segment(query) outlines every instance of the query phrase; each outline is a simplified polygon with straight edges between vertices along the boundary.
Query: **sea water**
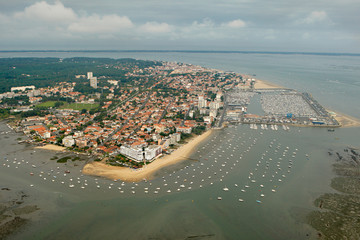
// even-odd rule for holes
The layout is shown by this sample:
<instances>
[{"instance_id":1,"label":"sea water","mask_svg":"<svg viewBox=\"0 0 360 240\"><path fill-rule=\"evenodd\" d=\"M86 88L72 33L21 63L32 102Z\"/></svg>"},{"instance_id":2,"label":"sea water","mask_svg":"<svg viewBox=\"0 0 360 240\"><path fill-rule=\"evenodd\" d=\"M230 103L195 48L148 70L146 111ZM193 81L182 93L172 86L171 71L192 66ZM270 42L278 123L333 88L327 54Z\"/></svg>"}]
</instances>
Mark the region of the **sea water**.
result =
<instances>
[{"instance_id":1,"label":"sea water","mask_svg":"<svg viewBox=\"0 0 360 240\"><path fill-rule=\"evenodd\" d=\"M333 174L331 166L333 160L328 156L327 150L359 145L359 128L337 129L333 133L321 128L304 128L292 127L287 131L282 129L274 130L250 129L249 125L235 125L214 132L208 140L200 144L189 160L159 171L155 180L130 183L115 182L104 179L81 175L80 167L62 165L49 160L55 153L43 150L33 150L32 146L17 144L17 138L22 136L13 132L0 135L1 154L0 159L0 175L1 185L28 192L32 202L37 204L41 209L32 222L21 232L11 238L16 239L184 239L188 238L221 239L316 239L316 233L306 222L306 215L316 207L312 203L321 193L331 192L330 183ZM220 69L255 74L262 79L269 80L277 84L310 92L324 105L355 116L359 115L358 97L351 91L358 89L359 58L346 56L319 56L255 54L217 54L155 53L117 54L104 53L90 56L95 57L129 57L184 62ZM337 100L332 93L344 91L349 91ZM5 123L0 123L0 132L9 131ZM59 174L43 175L60 167ZM22 159L30 163L14 164L14 157L18 161ZM71 168L71 174L63 176L65 168ZM88 184L85 189L81 189L86 179ZM56 182L50 180L53 175L57 175ZM36 164L36 168L32 168L31 164ZM76 186L70 188L71 183Z\"/></svg>"}]
</instances>

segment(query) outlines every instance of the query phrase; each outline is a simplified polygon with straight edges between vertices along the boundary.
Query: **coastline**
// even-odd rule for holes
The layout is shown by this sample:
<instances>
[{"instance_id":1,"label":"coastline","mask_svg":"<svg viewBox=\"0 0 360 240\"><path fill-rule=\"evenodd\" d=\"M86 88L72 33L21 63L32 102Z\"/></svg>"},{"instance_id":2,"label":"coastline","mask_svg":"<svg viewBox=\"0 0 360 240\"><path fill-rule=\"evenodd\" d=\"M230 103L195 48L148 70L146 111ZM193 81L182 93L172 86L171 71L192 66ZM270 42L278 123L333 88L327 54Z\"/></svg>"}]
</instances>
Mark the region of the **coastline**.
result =
<instances>
[{"instance_id":1,"label":"coastline","mask_svg":"<svg viewBox=\"0 0 360 240\"><path fill-rule=\"evenodd\" d=\"M56 151L65 151L66 149L67 148L51 144L47 144L43 146L38 146L33 148L38 149L49 150Z\"/></svg>"},{"instance_id":2,"label":"coastline","mask_svg":"<svg viewBox=\"0 0 360 240\"><path fill-rule=\"evenodd\" d=\"M257 89L274 89L285 88L285 87L278 85L275 84L267 81L256 79L255 82L254 88Z\"/></svg>"},{"instance_id":3,"label":"coastline","mask_svg":"<svg viewBox=\"0 0 360 240\"><path fill-rule=\"evenodd\" d=\"M167 166L172 165L187 159L193 152L196 146L205 140L212 134L214 130L210 129L201 135L195 137L188 142L177 149L169 155L159 158L155 160L151 163L138 170L134 170L126 167L120 167L112 166L105 164L101 162L94 162L86 164L83 168L82 172L88 175L99 176L114 180L121 179L119 180L130 182L137 182L141 181L145 179L149 180L153 178L154 173L163 168Z\"/></svg>"},{"instance_id":4,"label":"coastline","mask_svg":"<svg viewBox=\"0 0 360 240\"><path fill-rule=\"evenodd\" d=\"M333 111L336 115L334 117L340 124L341 126L339 127L347 128L356 127L360 127L360 119L356 118L351 116L337 111ZM328 110L326 111L330 112L332 111Z\"/></svg>"}]
</instances>

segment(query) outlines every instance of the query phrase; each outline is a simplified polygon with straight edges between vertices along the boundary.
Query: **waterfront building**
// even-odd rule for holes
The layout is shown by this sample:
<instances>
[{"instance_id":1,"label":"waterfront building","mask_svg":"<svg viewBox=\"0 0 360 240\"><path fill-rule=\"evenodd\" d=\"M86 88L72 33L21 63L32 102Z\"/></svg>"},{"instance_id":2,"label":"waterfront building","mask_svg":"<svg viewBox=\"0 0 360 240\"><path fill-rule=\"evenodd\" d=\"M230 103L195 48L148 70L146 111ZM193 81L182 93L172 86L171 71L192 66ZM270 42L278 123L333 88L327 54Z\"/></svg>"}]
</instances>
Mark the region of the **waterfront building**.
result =
<instances>
[{"instance_id":1,"label":"waterfront building","mask_svg":"<svg viewBox=\"0 0 360 240\"><path fill-rule=\"evenodd\" d=\"M120 153L135 160L135 161L139 162L143 161L144 155L142 147L136 146L134 147L123 145L120 148Z\"/></svg>"},{"instance_id":2,"label":"waterfront building","mask_svg":"<svg viewBox=\"0 0 360 240\"><path fill-rule=\"evenodd\" d=\"M147 161L151 161L155 158L162 153L162 148L160 146L156 145L151 145L146 148L145 149L144 154L146 162Z\"/></svg>"},{"instance_id":3,"label":"waterfront building","mask_svg":"<svg viewBox=\"0 0 360 240\"><path fill-rule=\"evenodd\" d=\"M190 127L185 127L180 126L176 127L176 132L182 133L186 133L190 134L192 130L192 128Z\"/></svg>"},{"instance_id":4,"label":"waterfront building","mask_svg":"<svg viewBox=\"0 0 360 240\"><path fill-rule=\"evenodd\" d=\"M63 138L62 143L65 147L70 147L74 145L75 143L75 139L74 141L73 136L67 136Z\"/></svg>"}]
</instances>

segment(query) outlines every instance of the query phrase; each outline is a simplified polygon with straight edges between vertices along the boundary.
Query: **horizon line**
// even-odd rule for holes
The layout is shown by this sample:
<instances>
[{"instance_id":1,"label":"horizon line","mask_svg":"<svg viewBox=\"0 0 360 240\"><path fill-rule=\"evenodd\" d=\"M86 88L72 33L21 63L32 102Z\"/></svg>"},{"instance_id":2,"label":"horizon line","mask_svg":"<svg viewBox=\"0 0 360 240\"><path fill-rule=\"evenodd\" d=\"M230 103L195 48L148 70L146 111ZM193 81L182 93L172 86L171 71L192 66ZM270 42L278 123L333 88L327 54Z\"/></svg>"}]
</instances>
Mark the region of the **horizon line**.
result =
<instances>
[{"instance_id":1,"label":"horizon line","mask_svg":"<svg viewBox=\"0 0 360 240\"><path fill-rule=\"evenodd\" d=\"M316 55L323 55L342 56L340 55L347 56L360 56L360 53L332 52L310 52L304 51L306 52L298 51L256 51L234 50L114 50L76 50L55 50L51 49L49 50L0 50L0 53L9 53L26 52L30 53L31 52L45 52L43 53L50 52L48 53L55 52L53 53L60 52L108 52L106 53L113 52L149 52L147 53L156 52L161 53L171 52L194 53L231 53L254 54L282 54L287 55L285 54Z\"/></svg>"}]
</instances>

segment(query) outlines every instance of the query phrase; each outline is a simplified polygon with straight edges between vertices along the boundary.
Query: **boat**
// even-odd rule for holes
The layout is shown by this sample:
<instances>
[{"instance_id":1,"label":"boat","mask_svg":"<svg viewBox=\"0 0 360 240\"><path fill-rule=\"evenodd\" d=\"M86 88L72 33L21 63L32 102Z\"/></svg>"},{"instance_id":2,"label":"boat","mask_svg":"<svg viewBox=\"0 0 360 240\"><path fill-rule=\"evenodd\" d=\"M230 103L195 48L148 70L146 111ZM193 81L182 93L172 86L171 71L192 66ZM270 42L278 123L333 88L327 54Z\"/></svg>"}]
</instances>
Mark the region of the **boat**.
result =
<instances>
[{"instance_id":1,"label":"boat","mask_svg":"<svg viewBox=\"0 0 360 240\"><path fill-rule=\"evenodd\" d=\"M226 187L224 187L223 189L224 191L228 191L230 190Z\"/></svg>"},{"instance_id":2,"label":"boat","mask_svg":"<svg viewBox=\"0 0 360 240\"><path fill-rule=\"evenodd\" d=\"M222 200L222 197L217 197L217 200Z\"/></svg>"},{"instance_id":3,"label":"boat","mask_svg":"<svg viewBox=\"0 0 360 240\"><path fill-rule=\"evenodd\" d=\"M256 200L257 203L263 203L259 200Z\"/></svg>"},{"instance_id":4,"label":"boat","mask_svg":"<svg viewBox=\"0 0 360 240\"><path fill-rule=\"evenodd\" d=\"M243 199L239 199L240 202L244 202L244 200Z\"/></svg>"}]
</instances>

